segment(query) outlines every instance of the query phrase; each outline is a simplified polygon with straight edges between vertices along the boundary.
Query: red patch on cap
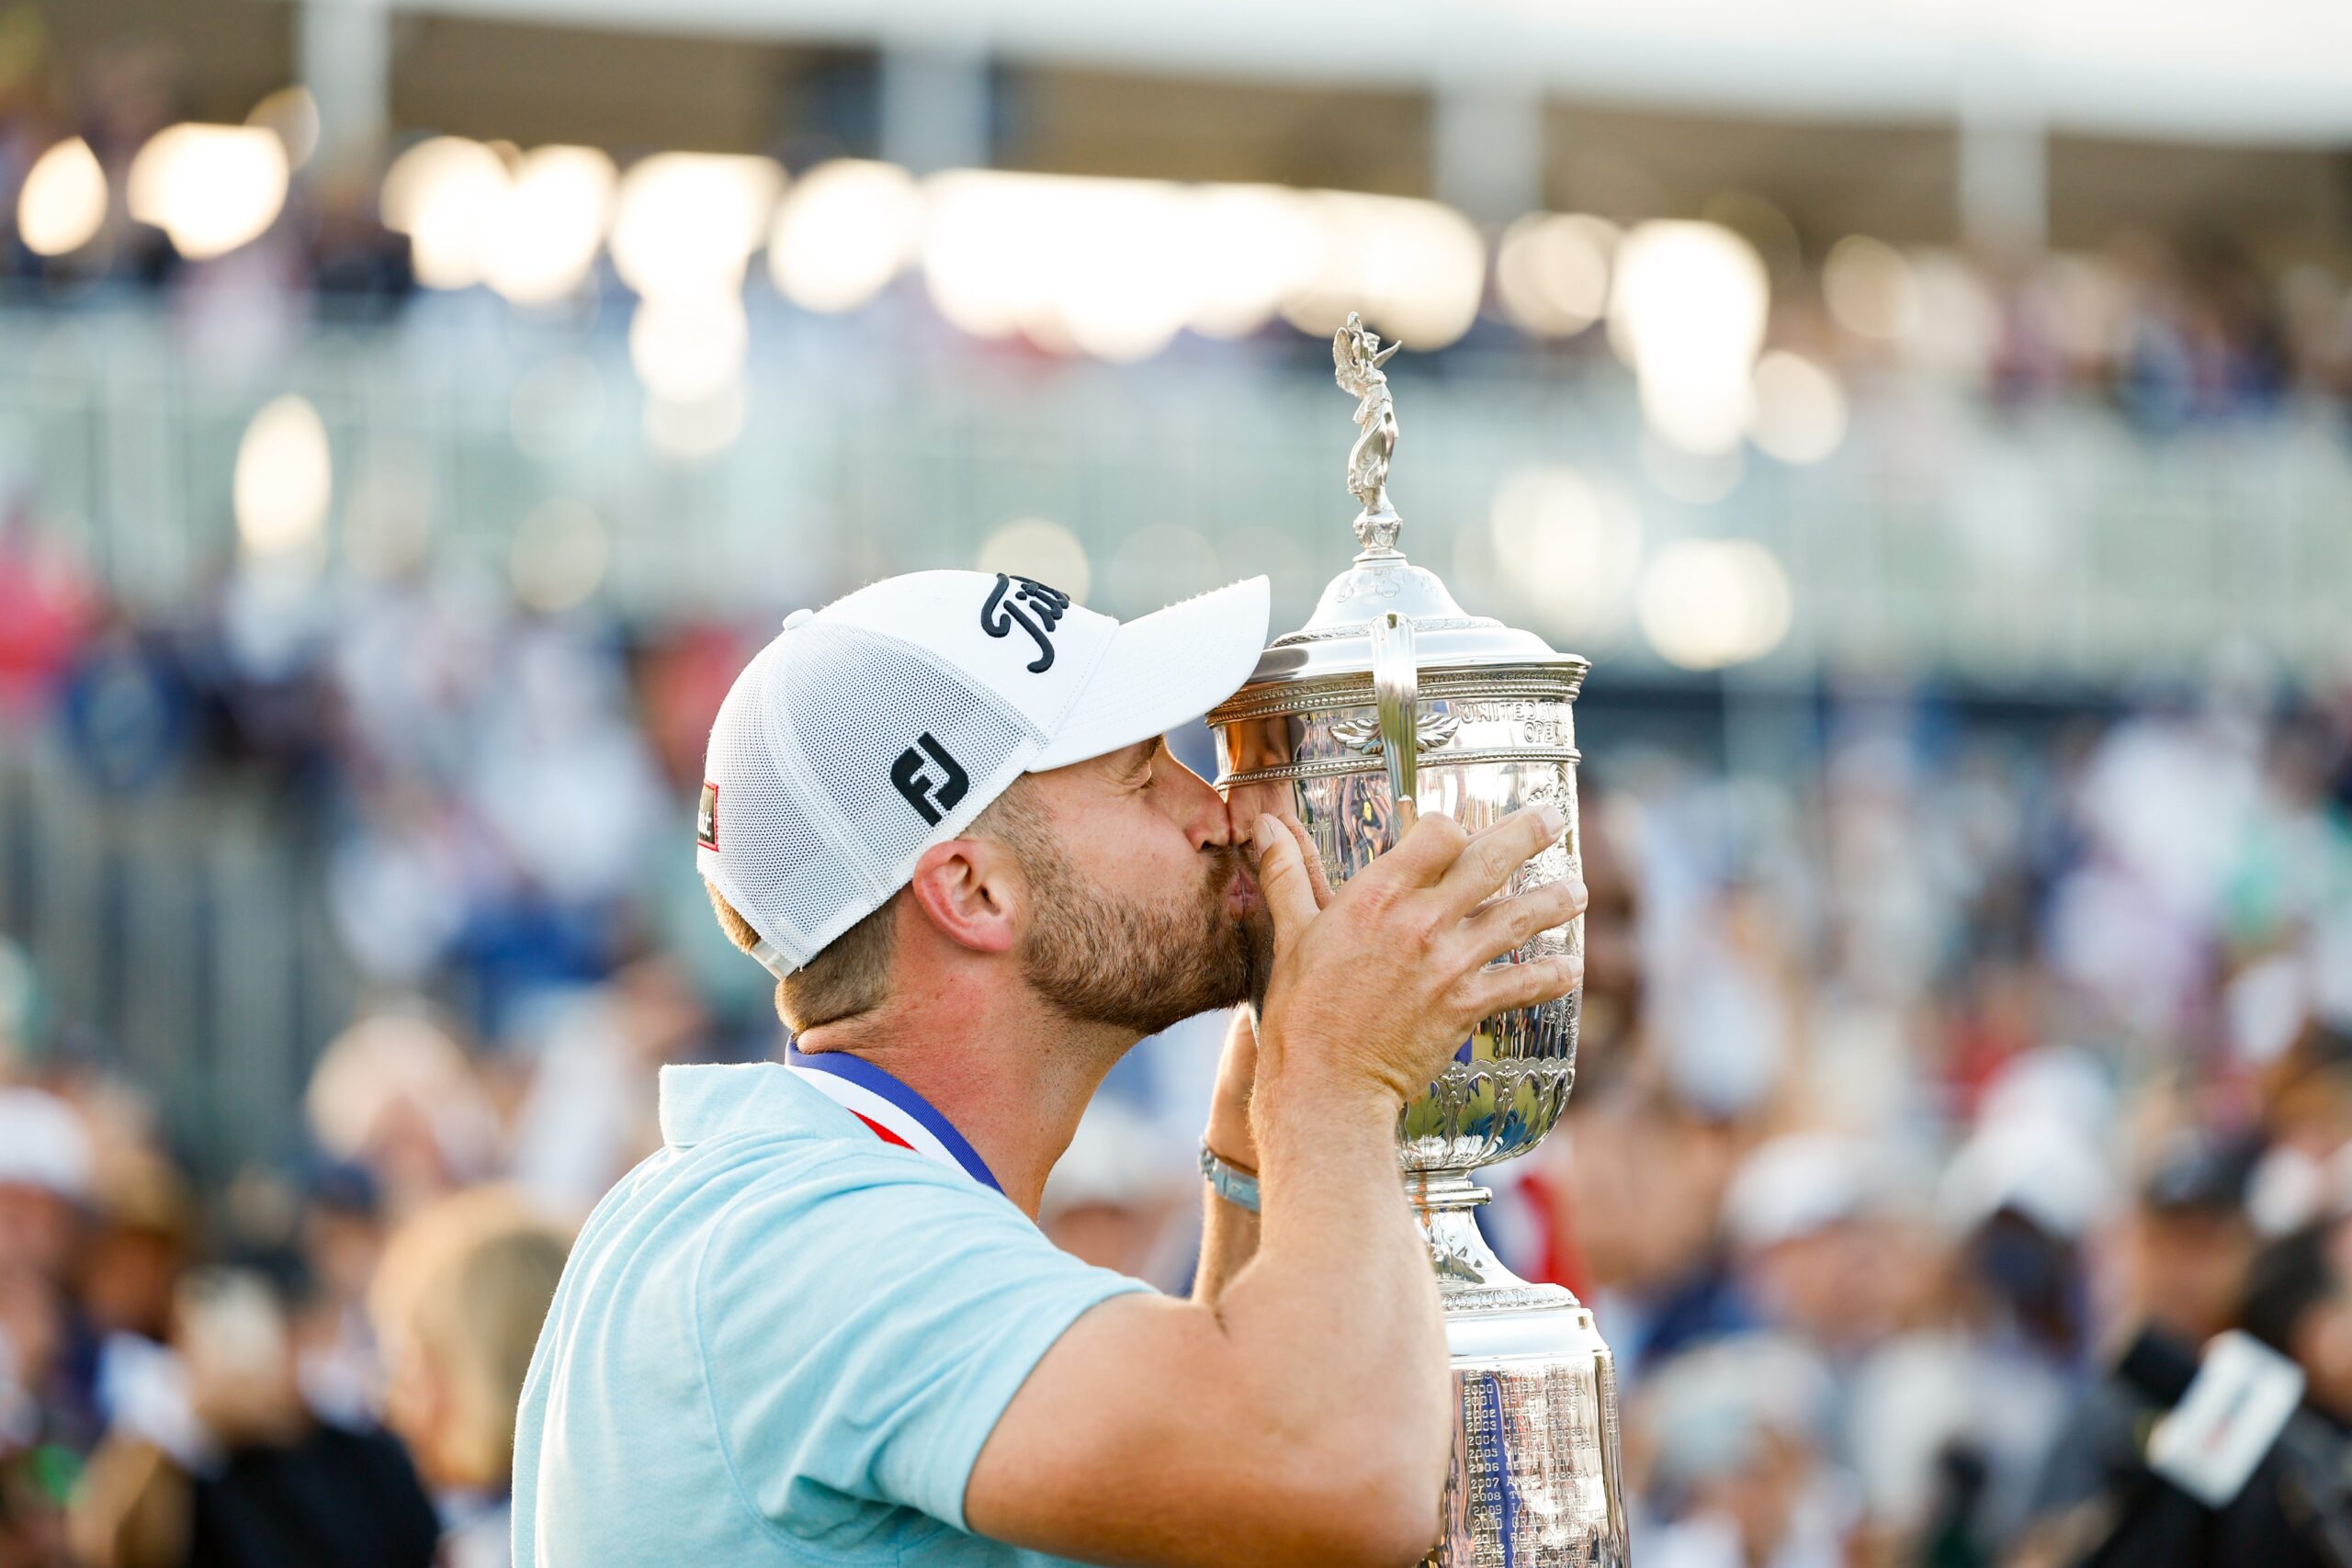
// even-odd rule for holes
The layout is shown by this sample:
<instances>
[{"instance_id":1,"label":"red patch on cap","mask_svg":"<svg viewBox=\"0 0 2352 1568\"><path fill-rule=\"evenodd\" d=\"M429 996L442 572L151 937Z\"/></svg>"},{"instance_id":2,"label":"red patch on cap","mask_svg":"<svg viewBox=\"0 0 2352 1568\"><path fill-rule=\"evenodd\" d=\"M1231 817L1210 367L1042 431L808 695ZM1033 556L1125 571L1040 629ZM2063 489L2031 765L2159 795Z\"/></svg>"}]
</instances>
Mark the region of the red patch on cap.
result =
<instances>
[{"instance_id":1,"label":"red patch on cap","mask_svg":"<svg viewBox=\"0 0 2352 1568\"><path fill-rule=\"evenodd\" d=\"M718 785L707 780L702 786L698 804L696 820L696 841L699 847L715 852L718 851L717 815Z\"/></svg>"}]
</instances>

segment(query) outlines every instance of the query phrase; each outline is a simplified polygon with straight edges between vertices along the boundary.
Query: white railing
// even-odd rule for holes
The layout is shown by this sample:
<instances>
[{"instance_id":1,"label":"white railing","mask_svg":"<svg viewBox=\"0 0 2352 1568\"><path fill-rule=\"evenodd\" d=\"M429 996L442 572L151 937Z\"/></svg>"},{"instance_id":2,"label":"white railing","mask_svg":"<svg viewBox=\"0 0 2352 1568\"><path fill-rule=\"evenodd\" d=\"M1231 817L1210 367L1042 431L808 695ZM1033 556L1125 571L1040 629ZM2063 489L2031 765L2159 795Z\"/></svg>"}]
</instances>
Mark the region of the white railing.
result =
<instances>
[{"instance_id":1,"label":"white railing","mask_svg":"<svg viewBox=\"0 0 2352 1568\"><path fill-rule=\"evenodd\" d=\"M1044 516L1073 531L1091 559L1094 603L1129 614L1255 570L1274 576L1280 616L1298 616L1351 548L1340 469L1352 430L1316 343L1186 346L1134 367L1055 360L973 345L894 302L844 322L773 310L755 317L744 423L717 457L684 463L652 449L618 328L533 326L486 299L429 298L387 326L308 327L263 310L250 321L175 318L143 307L74 313L0 309L0 496L23 496L133 605L179 599L232 549L231 477L239 435L257 407L292 389L323 415L335 461L329 569L389 510L424 508L438 564L504 573L514 527L537 503L567 496L594 510L610 543L605 599L637 618L787 609L890 570L972 562L986 537L1012 519ZM1634 615L1640 561L1679 537L1745 536L1776 552L1792 583L1792 629L1758 671L1804 679L1823 668L1953 674L2001 683L2109 682L2175 668L2229 638L2254 639L2296 668L2338 658L2352 575L2352 456L2334 406L2295 406L2154 436L2085 396L2004 410L1937 384L1895 376L1859 383L1847 440L1825 463L1790 469L1749 451L1739 483L1718 502L1675 500L1710 477L1661 469L1645 451L1629 378L1607 357L1554 359L1473 345L1394 367L1403 431L1394 479L1412 553L1446 574L1459 598L1600 657L1655 667ZM1513 477L1563 466L1597 486L1638 529L1638 547L1566 552L1608 580L1568 582L1496 558L1489 515Z\"/></svg>"}]
</instances>

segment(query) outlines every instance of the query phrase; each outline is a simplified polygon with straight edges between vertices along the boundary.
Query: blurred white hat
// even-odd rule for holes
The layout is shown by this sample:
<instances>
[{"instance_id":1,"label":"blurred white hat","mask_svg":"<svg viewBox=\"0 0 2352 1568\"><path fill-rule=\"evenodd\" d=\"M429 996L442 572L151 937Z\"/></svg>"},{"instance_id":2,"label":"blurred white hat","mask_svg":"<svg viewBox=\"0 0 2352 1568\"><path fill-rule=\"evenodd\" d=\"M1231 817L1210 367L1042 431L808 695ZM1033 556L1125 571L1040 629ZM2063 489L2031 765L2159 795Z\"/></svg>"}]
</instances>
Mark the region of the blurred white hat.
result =
<instances>
[{"instance_id":1,"label":"blurred white hat","mask_svg":"<svg viewBox=\"0 0 2352 1568\"><path fill-rule=\"evenodd\" d=\"M1830 1417L1835 1388L1818 1358L1797 1341L1773 1335L1754 1332L1728 1337L1676 1357L1655 1374L1639 1403L1655 1446L1659 1480L1674 1488L1736 1472L1754 1461L1764 1436L1774 1433L1818 1444Z\"/></svg>"},{"instance_id":2,"label":"blurred white hat","mask_svg":"<svg viewBox=\"0 0 2352 1568\"><path fill-rule=\"evenodd\" d=\"M2110 1075L2088 1052L2071 1046L2045 1046L2019 1053L2005 1064L1988 1087L1976 1114L1980 1127L2035 1121L2063 1124L2082 1136L2102 1136L2112 1119L2115 1097Z\"/></svg>"},{"instance_id":3,"label":"blurred white hat","mask_svg":"<svg viewBox=\"0 0 2352 1568\"><path fill-rule=\"evenodd\" d=\"M1962 1146L1945 1175L1939 1203L1951 1229L1965 1232L2004 1208L2024 1216L2054 1237L2077 1238L2107 1213L2116 1195L2108 1166L2092 1139L2070 1119L2043 1114L2007 1117L1984 1125Z\"/></svg>"},{"instance_id":4,"label":"blurred white hat","mask_svg":"<svg viewBox=\"0 0 2352 1568\"><path fill-rule=\"evenodd\" d=\"M1773 1138L1752 1152L1735 1175L1725 1195L1723 1213L1726 1234L1736 1247L1750 1252L1812 1234L1863 1212L1878 1181L1878 1162L1862 1141L1830 1132L1804 1132Z\"/></svg>"},{"instance_id":5,"label":"blurred white hat","mask_svg":"<svg viewBox=\"0 0 2352 1568\"><path fill-rule=\"evenodd\" d=\"M0 1090L0 1185L40 1188L74 1202L85 1201L91 1193L94 1158L90 1138L78 1115L60 1098L39 1089L16 1089Z\"/></svg>"},{"instance_id":6,"label":"blurred white hat","mask_svg":"<svg viewBox=\"0 0 2352 1568\"><path fill-rule=\"evenodd\" d=\"M1043 1196L1041 1210L1048 1213L1095 1204L1126 1207L1151 1203L1189 1188L1194 1172L1185 1153L1144 1115L1117 1100L1101 1097L1088 1107L1067 1152L1051 1171Z\"/></svg>"}]
</instances>

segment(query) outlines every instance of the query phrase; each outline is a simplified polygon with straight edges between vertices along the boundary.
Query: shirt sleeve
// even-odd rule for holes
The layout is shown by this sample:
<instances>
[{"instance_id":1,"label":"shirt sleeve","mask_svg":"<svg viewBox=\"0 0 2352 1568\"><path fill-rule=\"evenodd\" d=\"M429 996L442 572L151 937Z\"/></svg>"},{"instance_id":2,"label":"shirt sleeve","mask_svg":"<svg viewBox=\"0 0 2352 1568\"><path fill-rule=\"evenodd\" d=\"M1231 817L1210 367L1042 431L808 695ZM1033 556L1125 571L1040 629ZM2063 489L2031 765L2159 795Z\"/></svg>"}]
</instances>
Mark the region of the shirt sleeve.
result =
<instances>
[{"instance_id":1,"label":"shirt sleeve","mask_svg":"<svg viewBox=\"0 0 2352 1568\"><path fill-rule=\"evenodd\" d=\"M963 1494L983 1443L1033 1368L1078 1316L1109 1297L1150 1287L1063 1254L1005 1197L918 1159L882 1150L831 1158L817 1174L781 1173L743 1191L712 1229L697 1272L695 1314L718 1438L748 1502L778 1527L820 1526L833 1510L826 1495L911 1508L964 1529Z\"/></svg>"}]
</instances>

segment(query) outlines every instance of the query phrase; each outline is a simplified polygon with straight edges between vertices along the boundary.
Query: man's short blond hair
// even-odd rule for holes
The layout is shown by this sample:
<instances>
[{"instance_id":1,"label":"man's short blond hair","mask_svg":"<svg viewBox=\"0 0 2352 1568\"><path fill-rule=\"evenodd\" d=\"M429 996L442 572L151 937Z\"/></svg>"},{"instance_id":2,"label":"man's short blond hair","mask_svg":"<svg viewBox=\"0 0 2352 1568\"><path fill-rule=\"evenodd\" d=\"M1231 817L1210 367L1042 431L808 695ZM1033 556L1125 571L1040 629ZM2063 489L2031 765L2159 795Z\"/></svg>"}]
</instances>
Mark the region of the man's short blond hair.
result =
<instances>
[{"instance_id":1,"label":"man's short blond hair","mask_svg":"<svg viewBox=\"0 0 2352 1568\"><path fill-rule=\"evenodd\" d=\"M896 945L895 926L902 888L815 954L807 964L778 981L775 996L778 1013L796 1033L873 1010L888 998ZM965 833L1001 839L1026 859L1032 848L1045 841L1047 830L1041 809L1027 798L1025 779L1017 779L970 823ZM739 949L751 953L761 939L760 934L707 878L704 883L722 931Z\"/></svg>"}]
</instances>

